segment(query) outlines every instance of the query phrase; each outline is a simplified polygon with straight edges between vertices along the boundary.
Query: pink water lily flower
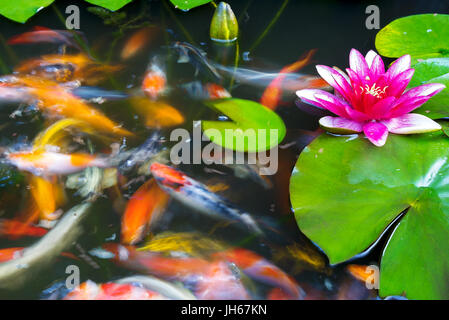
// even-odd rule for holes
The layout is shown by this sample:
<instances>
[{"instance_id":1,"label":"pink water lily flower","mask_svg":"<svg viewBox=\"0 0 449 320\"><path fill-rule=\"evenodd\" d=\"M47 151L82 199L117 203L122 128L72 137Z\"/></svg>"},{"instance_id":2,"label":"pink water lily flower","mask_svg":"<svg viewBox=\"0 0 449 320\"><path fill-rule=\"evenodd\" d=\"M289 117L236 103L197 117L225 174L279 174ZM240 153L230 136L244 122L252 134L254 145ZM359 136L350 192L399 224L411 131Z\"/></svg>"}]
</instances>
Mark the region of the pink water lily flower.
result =
<instances>
[{"instance_id":1,"label":"pink water lily flower","mask_svg":"<svg viewBox=\"0 0 449 320\"><path fill-rule=\"evenodd\" d=\"M320 125L330 132L342 134L350 134L364 132L365 136L376 146L384 146L389 132L397 134L406 134L430 132L441 129L440 125L426 116L410 112L419 107L446 87L442 84L435 83L422 85L405 91L408 84L413 76L414 70L410 68L411 60L410 55L405 55L397 59L386 72L383 61L377 53L371 50L365 57L357 50L352 49L350 53L350 68L346 69L347 74L338 69L322 65L316 65L317 70L321 77L335 89L335 95L322 90L312 89L299 90L296 93L301 100L317 107L327 109L339 117L325 116L319 120Z\"/></svg>"}]
</instances>

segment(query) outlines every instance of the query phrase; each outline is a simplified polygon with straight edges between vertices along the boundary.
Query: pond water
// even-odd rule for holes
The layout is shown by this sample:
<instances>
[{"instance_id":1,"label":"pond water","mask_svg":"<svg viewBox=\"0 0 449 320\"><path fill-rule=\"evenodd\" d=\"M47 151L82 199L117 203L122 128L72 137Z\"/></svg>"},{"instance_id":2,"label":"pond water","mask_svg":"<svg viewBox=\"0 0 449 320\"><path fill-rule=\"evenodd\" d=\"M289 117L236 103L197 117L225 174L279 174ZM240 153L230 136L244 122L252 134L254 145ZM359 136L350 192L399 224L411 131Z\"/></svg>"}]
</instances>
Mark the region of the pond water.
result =
<instances>
[{"instance_id":1,"label":"pond water","mask_svg":"<svg viewBox=\"0 0 449 320\"><path fill-rule=\"evenodd\" d=\"M78 95L86 99L101 95L100 88L107 91L105 101L92 99L89 104L136 135L132 138L120 136L107 141L98 137L72 142L72 151L110 152L111 142L120 147L119 154L136 150L156 132L158 136L157 152L175 145L169 139L172 128L157 129L145 125L145 116L130 107L130 99L119 95L141 96L141 83L148 66L153 60L163 64L166 72L168 89L163 100L184 115L184 122L177 126L192 131L192 122L196 120L217 120L222 115L212 110L186 88L188 84L215 81L202 55L182 61L182 51L172 45L181 41L207 54L207 58L219 72L225 71L220 84L230 92L233 97L258 101L269 82L256 81L245 83L233 71L236 54L240 58L238 67L263 72L278 72L282 67L295 61L312 49L316 49L312 62L301 70L301 74L316 75L314 64L347 67L348 50L355 48L363 52L373 49L376 31L365 28L366 6L374 4L379 7L381 28L396 18L416 13L448 12L449 4L442 1L277 1L229 0L230 4L239 21L240 33L238 45L222 46L209 40L209 24L215 8L209 4L184 13L161 1L136 1L120 11L127 15L108 25L84 3L75 3L81 7L81 31L90 55L104 63L121 66L120 70L109 74ZM172 199L146 239L137 244L142 246L155 239L152 249L177 258L187 243L201 247L190 256L208 256L207 242L220 246L244 247L272 262L296 280L304 291L306 299L377 299L377 293L352 276L346 269L348 263L364 265L378 264L383 239L366 254L340 265L330 266L325 255L299 231L289 201L289 176L300 152L318 133L318 117L296 107L294 89L284 92L282 104L275 110L286 123L287 133L279 148L278 172L274 175L261 177L243 165L229 166L222 165L184 164L176 167L193 179L206 185L217 194L252 216L255 220L273 224L277 230L264 239L252 236L246 230L199 213L186 203ZM67 253L48 263L46 256L36 262L42 264L29 280L19 286L0 285L0 298L57 299L66 295L67 266L74 265L78 268L81 282L91 280L97 283L105 283L126 277L146 273L120 265L98 253L103 244L120 242L121 218L129 198L151 176L133 168L120 171L118 184L103 191L93 204L92 211L79 227L83 231L62 249ZM26 60L49 54L60 54L62 49L58 44L36 44L8 46L5 41L38 25L57 30L64 29L64 13L68 2L59 2L47 8L23 25L0 19L0 47L1 73L6 76ZM31 144L36 135L52 124L33 107L2 102L0 132L1 147L5 150L17 150ZM29 210L30 192L30 174L16 169L4 161L1 165L0 190L0 219L14 219ZM123 47L134 33L147 25L149 41L133 58L124 60L120 57ZM260 281L243 279L252 298L266 299L273 287ZM0 248L27 247L38 241L32 237L15 238L1 237ZM66 198L60 209L66 211L84 200L77 190L65 188ZM278 19L263 37L264 31L284 2L286 7ZM57 180L67 185L67 175L60 175ZM66 53L77 53L77 49L65 47ZM190 279L183 284L193 291Z\"/></svg>"}]
</instances>

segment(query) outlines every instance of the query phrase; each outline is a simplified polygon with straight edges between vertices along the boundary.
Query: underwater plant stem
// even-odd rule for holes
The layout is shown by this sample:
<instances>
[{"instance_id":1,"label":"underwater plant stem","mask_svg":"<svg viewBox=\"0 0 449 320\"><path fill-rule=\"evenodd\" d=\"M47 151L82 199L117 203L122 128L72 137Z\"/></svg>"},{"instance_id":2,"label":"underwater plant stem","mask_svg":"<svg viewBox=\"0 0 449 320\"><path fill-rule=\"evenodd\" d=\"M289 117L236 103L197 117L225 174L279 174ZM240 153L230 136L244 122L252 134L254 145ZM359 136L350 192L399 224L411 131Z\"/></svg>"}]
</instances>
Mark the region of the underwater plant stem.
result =
<instances>
[{"instance_id":1,"label":"underwater plant stem","mask_svg":"<svg viewBox=\"0 0 449 320\"><path fill-rule=\"evenodd\" d=\"M281 15L288 4L289 2L289 0L284 0L284 1L279 9L276 14L262 33L253 44L248 51L250 52L254 50L260 43L271 29L273 26L277 21Z\"/></svg>"},{"instance_id":2,"label":"underwater plant stem","mask_svg":"<svg viewBox=\"0 0 449 320\"><path fill-rule=\"evenodd\" d=\"M229 92L231 92L235 81L235 77L236 71L239 65L240 57L240 51L239 40L237 40L235 44L235 53L234 64L234 68L228 89Z\"/></svg>"},{"instance_id":3,"label":"underwater plant stem","mask_svg":"<svg viewBox=\"0 0 449 320\"><path fill-rule=\"evenodd\" d=\"M162 1L163 4L165 8L168 12L170 16L175 22L178 26L189 42L195 46L198 46L193 38L190 34L185 28L173 12L171 8L167 5L166 1Z\"/></svg>"},{"instance_id":4,"label":"underwater plant stem","mask_svg":"<svg viewBox=\"0 0 449 320\"><path fill-rule=\"evenodd\" d=\"M2 34L0 32L0 42L4 48L6 53L13 64L17 63L18 61L18 59L12 48L8 45Z\"/></svg>"}]
</instances>

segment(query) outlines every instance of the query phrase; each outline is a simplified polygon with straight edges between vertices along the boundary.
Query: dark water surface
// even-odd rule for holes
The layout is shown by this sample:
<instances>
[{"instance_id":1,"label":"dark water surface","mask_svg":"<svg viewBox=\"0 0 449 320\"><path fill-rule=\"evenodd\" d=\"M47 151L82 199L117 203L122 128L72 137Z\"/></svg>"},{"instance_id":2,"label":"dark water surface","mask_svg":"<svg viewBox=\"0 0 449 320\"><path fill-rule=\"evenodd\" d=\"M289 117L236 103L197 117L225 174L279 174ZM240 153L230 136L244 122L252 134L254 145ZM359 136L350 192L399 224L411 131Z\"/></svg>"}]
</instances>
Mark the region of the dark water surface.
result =
<instances>
[{"instance_id":1,"label":"dark water surface","mask_svg":"<svg viewBox=\"0 0 449 320\"><path fill-rule=\"evenodd\" d=\"M165 232L200 232L208 235L213 239L235 245L242 244L271 260L296 279L310 299L361 299L376 298L376 291L367 290L347 273L344 265L329 266L325 257L297 228L288 198L288 186L290 173L302 148L310 142L317 127L317 118L298 109L294 104L295 94L284 96L285 104L277 110L289 129L279 151L279 172L269 179L273 186L268 189L251 180L236 177L230 169L217 166L208 168L202 165L182 165L181 169L195 179L209 185L223 183L230 186L221 195L256 217L265 216L281 222L282 234L275 241L281 249L293 240L312 261L299 257L289 256L258 241L244 242L248 235L233 228L222 228L211 234L217 222L198 214L182 204L172 201L158 226L153 230L154 234ZM71 3L81 7L81 31L87 39L92 55L105 62L124 64L124 70L98 85L104 89L131 92L139 90L143 75L152 57L156 55L166 57L168 82L175 86L199 79L205 75L196 73L192 64L178 64L168 46L176 41L188 42L206 52L209 58L223 64L232 64L234 55L223 58L223 47L213 44L209 39L209 26L213 11L212 5L206 5L185 13L159 1L136 1L123 9L129 19L136 19L134 26L119 33L119 25L105 25L101 19L87 10L89 6L80 1L57 1L57 4L44 10L23 25L0 18L0 54L4 74L11 71L21 61L44 54L59 52L57 45L25 45L6 47L4 42L12 36L28 31L34 26L43 26L54 29L63 29L64 8ZM300 72L315 75L314 63L347 68L350 48L355 48L364 53L373 48L376 31L365 28L365 7L374 4L379 7L381 28L396 18L417 13L449 13L449 2L433 0L399 1L289 1L282 15L256 47L254 45L283 3L279 0L229 0L230 4L239 20L240 32L239 45L240 55L249 57L248 61L240 60L240 66L270 72L277 72L284 66L293 62L309 50L318 49L311 64ZM0 298L19 298L34 299L51 297L53 292L64 292L63 288L66 266L74 264L80 267L81 282L90 279L100 284L136 273L115 266L112 262L91 256L74 261L63 257L35 276L35 280L18 290L0 293ZM95 213L84 222L85 231L70 251L77 256L85 254L106 242L118 241L120 234L120 212L114 209L114 194L106 193L95 205ZM9 116L14 109L9 106L0 110L0 138L1 148L30 143L37 133L46 127L44 119L34 112L13 119ZM2 168L0 182L0 218L8 218L23 209L29 196L26 180L11 167ZM137 139L123 143L127 149L139 146L154 132L143 126L137 115L129 111L125 101L110 101L96 107L137 135ZM191 130L193 120L215 120L217 115L196 100L188 98L181 90L174 90L167 97L168 102L182 112L186 118L184 128ZM145 21L156 26L152 39L144 52L124 63L118 57L127 38ZM264 88L241 84L230 91L234 97L259 100ZM370 253L351 262L362 264L379 263L382 240ZM0 239L0 248L27 246L33 243L33 239L15 241ZM81 201L80 197L70 191L64 210ZM122 191L125 198L129 197L143 182L139 180ZM255 297L264 298L267 288L258 284ZM162 137L168 138L171 130L162 130ZM131 179L139 177L134 173L126 178Z\"/></svg>"}]
</instances>

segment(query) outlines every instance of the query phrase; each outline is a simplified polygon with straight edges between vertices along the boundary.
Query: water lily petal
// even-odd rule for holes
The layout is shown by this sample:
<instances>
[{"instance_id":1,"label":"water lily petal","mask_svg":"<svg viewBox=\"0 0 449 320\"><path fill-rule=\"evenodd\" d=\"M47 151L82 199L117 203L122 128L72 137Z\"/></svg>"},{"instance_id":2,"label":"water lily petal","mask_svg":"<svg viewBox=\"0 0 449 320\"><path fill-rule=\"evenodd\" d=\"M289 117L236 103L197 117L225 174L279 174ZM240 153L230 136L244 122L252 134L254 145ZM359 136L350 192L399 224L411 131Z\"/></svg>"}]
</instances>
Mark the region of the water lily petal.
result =
<instances>
[{"instance_id":1,"label":"water lily petal","mask_svg":"<svg viewBox=\"0 0 449 320\"><path fill-rule=\"evenodd\" d=\"M365 59L370 69L373 76L377 78L381 74L385 73L385 67L383 61L380 56L375 51L371 50L370 50L365 57Z\"/></svg>"},{"instance_id":2,"label":"water lily petal","mask_svg":"<svg viewBox=\"0 0 449 320\"><path fill-rule=\"evenodd\" d=\"M352 88L348 81L341 74L335 70L327 66L321 65L317 65L316 68L321 77L333 87L347 102L351 102Z\"/></svg>"},{"instance_id":3,"label":"water lily petal","mask_svg":"<svg viewBox=\"0 0 449 320\"><path fill-rule=\"evenodd\" d=\"M388 135L388 128L383 124L379 122L368 122L363 126L363 130L365 134L366 137L376 146L380 147L384 145L387 139Z\"/></svg>"},{"instance_id":4,"label":"water lily petal","mask_svg":"<svg viewBox=\"0 0 449 320\"><path fill-rule=\"evenodd\" d=\"M366 121L371 119L369 116L359 111L354 109L349 106L348 105L345 109L346 112L348 116L347 118L349 118L353 120L361 122Z\"/></svg>"},{"instance_id":5,"label":"water lily petal","mask_svg":"<svg viewBox=\"0 0 449 320\"><path fill-rule=\"evenodd\" d=\"M364 57L359 51L355 49L351 49L351 50L349 58L350 69L352 69L361 79L365 79L370 76L370 71L367 63Z\"/></svg>"},{"instance_id":6,"label":"water lily petal","mask_svg":"<svg viewBox=\"0 0 449 320\"><path fill-rule=\"evenodd\" d=\"M408 69L398 75L392 79L388 85L387 91L386 91L388 95L399 97L404 91L408 85L410 81L413 76L415 70L413 69Z\"/></svg>"},{"instance_id":7,"label":"water lily petal","mask_svg":"<svg viewBox=\"0 0 449 320\"><path fill-rule=\"evenodd\" d=\"M396 60L390 67L386 73L389 79L392 79L399 74L410 68L411 63L411 59L410 55L404 55Z\"/></svg>"},{"instance_id":8,"label":"water lily petal","mask_svg":"<svg viewBox=\"0 0 449 320\"><path fill-rule=\"evenodd\" d=\"M340 134L352 134L361 132L363 129L363 123L343 118L338 117L327 116L320 118L319 123L324 129L330 132Z\"/></svg>"},{"instance_id":9,"label":"water lily petal","mask_svg":"<svg viewBox=\"0 0 449 320\"><path fill-rule=\"evenodd\" d=\"M305 102L321 108L327 109L337 115L348 118L348 116L345 110L349 106L344 100L337 97L325 91L316 89L305 89L299 90L296 93L299 98Z\"/></svg>"},{"instance_id":10,"label":"water lily petal","mask_svg":"<svg viewBox=\"0 0 449 320\"><path fill-rule=\"evenodd\" d=\"M430 132L437 131L441 129L441 127L438 123L427 117L423 115L419 114L409 113L410 114L405 114L399 117L393 118L389 120L383 121L381 122L386 125L389 131L390 132L398 134L410 134Z\"/></svg>"},{"instance_id":11,"label":"water lily petal","mask_svg":"<svg viewBox=\"0 0 449 320\"><path fill-rule=\"evenodd\" d=\"M388 97L377 102L371 109L369 115L374 119L382 119L390 110L394 105L395 100L396 102L396 97L392 96L394 97Z\"/></svg>"},{"instance_id":12,"label":"water lily petal","mask_svg":"<svg viewBox=\"0 0 449 320\"><path fill-rule=\"evenodd\" d=\"M390 117L396 117L401 115L412 111L419 107L423 104L433 96L438 93L445 88L445 85L437 83L430 83L432 84L427 84L416 87L409 90L405 93L396 101L395 106L391 110Z\"/></svg>"}]
</instances>

